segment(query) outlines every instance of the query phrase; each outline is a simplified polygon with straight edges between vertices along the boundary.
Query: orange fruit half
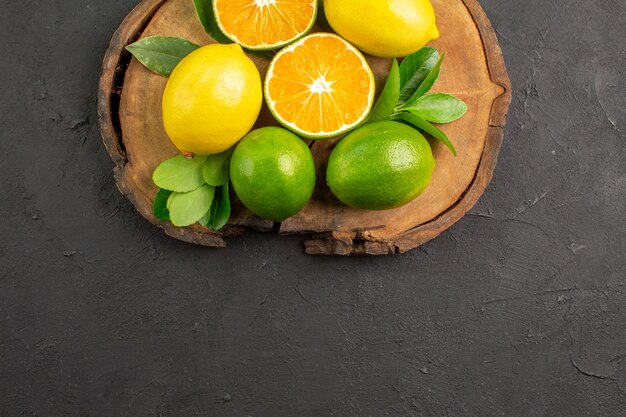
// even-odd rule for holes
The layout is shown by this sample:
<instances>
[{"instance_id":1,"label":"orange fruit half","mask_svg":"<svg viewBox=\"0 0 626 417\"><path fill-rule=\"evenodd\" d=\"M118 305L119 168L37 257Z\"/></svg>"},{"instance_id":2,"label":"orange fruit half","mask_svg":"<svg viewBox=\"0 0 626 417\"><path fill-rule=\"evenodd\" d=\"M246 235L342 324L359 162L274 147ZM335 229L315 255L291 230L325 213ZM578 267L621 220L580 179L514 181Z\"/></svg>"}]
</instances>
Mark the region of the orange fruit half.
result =
<instances>
[{"instance_id":1,"label":"orange fruit half","mask_svg":"<svg viewBox=\"0 0 626 417\"><path fill-rule=\"evenodd\" d=\"M254 50L268 50L277 49L288 44L310 32L316 19L318 7L318 0L213 0L213 9L217 25L225 36L247 49Z\"/></svg>"},{"instance_id":2,"label":"orange fruit half","mask_svg":"<svg viewBox=\"0 0 626 417\"><path fill-rule=\"evenodd\" d=\"M267 104L274 116L282 125L306 138L315 139L338 136L357 127L365 120L371 110L374 101L375 87L374 75L363 55L353 46L337 35L326 33L314 33L281 50L273 59L268 69L264 87Z\"/></svg>"}]
</instances>

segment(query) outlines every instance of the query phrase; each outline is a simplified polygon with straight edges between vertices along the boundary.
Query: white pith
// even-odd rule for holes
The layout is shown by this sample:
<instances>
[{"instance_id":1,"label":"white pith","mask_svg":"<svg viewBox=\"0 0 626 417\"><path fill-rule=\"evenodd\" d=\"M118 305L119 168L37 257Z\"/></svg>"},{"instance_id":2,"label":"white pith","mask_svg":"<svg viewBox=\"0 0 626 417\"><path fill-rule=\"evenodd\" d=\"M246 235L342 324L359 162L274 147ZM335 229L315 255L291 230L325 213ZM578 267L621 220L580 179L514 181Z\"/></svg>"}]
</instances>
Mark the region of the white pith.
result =
<instances>
[{"instance_id":1,"label":"white pith","mask_svg":"<svg viewBox=\"0 0 626 417\"><path fill-rule=\"evenodd\" d=\"M309 86L309 90L313 93L321 94L326 93L332 93L333 91L332 86L333 82L328 82L322 74L319 78L312 80L312 82Z\"/></svg>"},{"instance_id":2,"label":"white pith","mask_svg":"<svg viewBox=\"0 0 626 417\"><path fill-rule=\"evenodd\" d=\"M256 4L259 8L266 7L267 7L276 3L276 0L254 0Z\"/></svg>"}]
</instances>

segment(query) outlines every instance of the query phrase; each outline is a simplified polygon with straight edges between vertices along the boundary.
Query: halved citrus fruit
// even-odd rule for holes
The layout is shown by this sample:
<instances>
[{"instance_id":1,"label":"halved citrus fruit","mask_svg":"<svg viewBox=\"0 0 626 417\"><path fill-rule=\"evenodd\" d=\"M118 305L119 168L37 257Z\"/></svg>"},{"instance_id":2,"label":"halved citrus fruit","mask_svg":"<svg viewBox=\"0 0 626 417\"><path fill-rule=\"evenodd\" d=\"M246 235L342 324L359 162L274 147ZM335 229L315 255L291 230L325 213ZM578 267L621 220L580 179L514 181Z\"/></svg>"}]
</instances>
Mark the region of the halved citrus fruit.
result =
<instances>
[{"instance_id":1,"label":"halved citrus fruit","mask_svg":"<svg viewBox=\"0 0 626 417\"><path fill-rule=\"evenodd\" d=\"M254 50L270 50L282 47L307 34L312 28L317 16L318 4L317 0L212 0L215 19L220 29L225 36L247 49Z\"/></svg>"},{"instance_id":2,"label":"halved citrus fruit","mask_svg":"<svg viewBox=\"0 0 626 417\"><path fill-rule=\"evenodd\" d=\"M374 101L375 87L374 75L363 55L353 46L337 35L326 33L314 33L281 50L273 59L268 69L264 87L267 104L275 117L282 125L304 137L312 139L325 138L337 136L355 128L365 120L371 110Z\"/></svg>"}]
</instances>

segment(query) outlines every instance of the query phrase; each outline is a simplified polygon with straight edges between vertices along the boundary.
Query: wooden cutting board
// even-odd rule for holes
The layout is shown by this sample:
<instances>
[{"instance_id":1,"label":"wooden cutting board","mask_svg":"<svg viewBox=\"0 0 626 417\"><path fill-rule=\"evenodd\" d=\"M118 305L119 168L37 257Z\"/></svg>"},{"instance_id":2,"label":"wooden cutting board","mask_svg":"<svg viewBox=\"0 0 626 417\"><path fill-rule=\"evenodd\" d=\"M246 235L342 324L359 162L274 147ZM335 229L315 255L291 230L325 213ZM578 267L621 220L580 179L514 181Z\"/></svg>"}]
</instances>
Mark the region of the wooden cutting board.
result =
<instances>
[{"instance_id":1,"label":"wooden cutting board","mask_svg":"<svg viewBox=\"0 0 626 417\"><path fill-rule=\"evenodd\" d=\"M157 35L182 37L201 45L214 42L204 31L195 13L192 0L143 0L126 18L114 36L104 59L99 89L99 118L104 143L115 164L115 177L120 191L129 198L140 213L171 236L192 243L212 247L226 247L225 238L245 232L248 228L265 231L277 231L283 234L306 234L311 236L305 243L307 253L329 255L382 255L406 252L432 239L459 220L474 205L489 183L496 164L512 90L500 48L490 22L476 0L432 0L442 38L430 44L446 54L439 79L432 90L455 94L467 103L469 110L465 117L454 123L440 126L455 144L458 154L456 158L439 142L431 141L437 164L431 184L421 196L404 207L385 211L369 211L354 209L341 204L330 192L325 181L326 162L336 140L318 140L310 145L317 165L317 186L310 204L297 215L279 224L257 218L233 197L233 213L228 226L219 232L196 225L179 229L168 223L157 220L152 213L152 202L157 189L150 177L157 164L178 153L164 131L161 118L161 98L167 79L148 71L123 48L142 37ZM392 60L367 57L376 77L378 93L383 89ZM265 106L255 127L277 124ZM251 56L264 76L268 65L267 61Z\"/></svg>"}]
</instances>

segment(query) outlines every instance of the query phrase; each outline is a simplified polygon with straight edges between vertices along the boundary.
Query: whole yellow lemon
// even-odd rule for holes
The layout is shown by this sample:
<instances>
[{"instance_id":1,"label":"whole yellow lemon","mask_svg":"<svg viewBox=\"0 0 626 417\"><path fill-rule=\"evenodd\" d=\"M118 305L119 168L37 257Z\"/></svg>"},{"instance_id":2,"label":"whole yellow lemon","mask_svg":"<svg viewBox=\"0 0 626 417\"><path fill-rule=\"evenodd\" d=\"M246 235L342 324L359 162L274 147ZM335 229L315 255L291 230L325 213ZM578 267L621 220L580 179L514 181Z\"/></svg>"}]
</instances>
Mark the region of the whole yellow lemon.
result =
<instances>
[{"instance_id":1,"label":"whole yellow lemon","mask_svg":"<svg viewBox=\"0 0 626 417\"><path fill-rule=\"evenodd\" d=\"M262 84L259 72L255 65L244 53L238 44L223 45L219 44L212 44L200 48L188 55L176 66L167 83L162 100L163 124L168 135L176 147L183 152L201 155L220 153L230 148L251 130L259 114L262 103Z\"/></svg>"},{"instance_id":2,"label":"whole yellow lemon","mask_svg":"<svg viewBox=\"0 0 626 417\"><path fill-rule=\"evenodd\" d=\"M411 54L423 47L430 41L439 37L434 10L429 0L324 0L324 9L328 22L337 33L355 45L364 52L379 57L403 57Z\"/></svg>"}]
</instances>

